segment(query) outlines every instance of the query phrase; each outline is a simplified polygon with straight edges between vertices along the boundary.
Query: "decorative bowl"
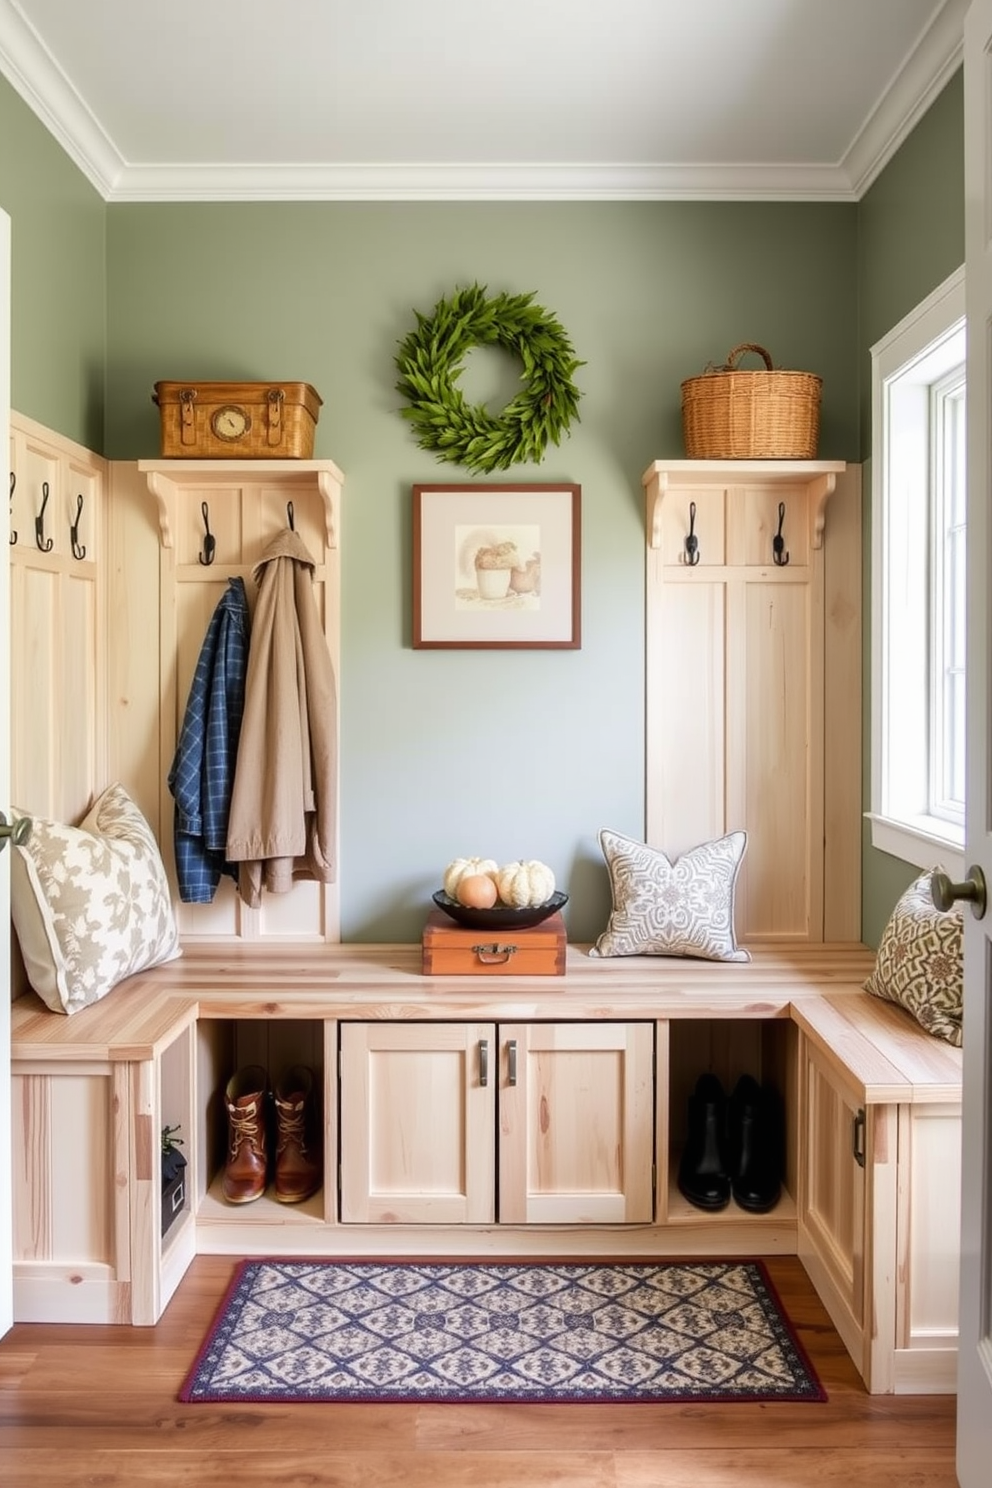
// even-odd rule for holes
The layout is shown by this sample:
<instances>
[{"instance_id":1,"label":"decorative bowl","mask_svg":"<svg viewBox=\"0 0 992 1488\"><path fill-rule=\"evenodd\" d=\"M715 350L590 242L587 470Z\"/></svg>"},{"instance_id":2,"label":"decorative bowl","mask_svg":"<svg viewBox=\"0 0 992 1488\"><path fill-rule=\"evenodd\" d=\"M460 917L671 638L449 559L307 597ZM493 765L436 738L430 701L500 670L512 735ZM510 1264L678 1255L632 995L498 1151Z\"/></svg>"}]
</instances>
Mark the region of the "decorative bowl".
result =
<instances>
[{"instance_id":1,"label":"decorative bowl","mask_svg":"<svg viewBox=\"0 0 992 1488\"><path fill-rule=\"evenodd\" d=\"M440 889L432 895L434 903L455 921L464 927L482 930L524 929L536 926L562 908L568 902L568 894L559 891L543 904L520 908L499 904L487 909L474 908L463 905Z\"/></svg>"}]
</instances>

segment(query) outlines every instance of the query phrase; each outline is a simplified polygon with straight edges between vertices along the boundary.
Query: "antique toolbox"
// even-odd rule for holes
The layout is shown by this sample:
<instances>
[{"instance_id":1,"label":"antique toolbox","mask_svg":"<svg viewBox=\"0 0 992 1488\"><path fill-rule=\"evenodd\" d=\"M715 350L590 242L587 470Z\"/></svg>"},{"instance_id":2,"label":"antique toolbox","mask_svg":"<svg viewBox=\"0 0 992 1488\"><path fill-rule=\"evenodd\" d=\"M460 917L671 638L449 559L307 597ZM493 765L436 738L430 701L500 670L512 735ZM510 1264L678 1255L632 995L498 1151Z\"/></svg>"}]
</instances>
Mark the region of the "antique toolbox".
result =
<instances>
[{"instance_id":1,"label":"antique toolbox","mask_svg":"<svg viewBox=\"0 0 992 1488\"><path fill-rule=\"evenodd\" d=\"M162 458L276 459L313 457L314 432L323 400L311 385L300 382L291 383L177 382L157 381L152 399L160 409Z\"/></svg>"},{"instance_id":2,"label":"antique toolbox","mask_svg":"<svg viewBox=\"0 0 992 1488\"><path fill-rule=\"evenodd\" d=\"M428 916L422 938L422 970L425 975L436 976L450 975L515 976L524 975L563 976L565 972L566 934L563 918L560 910L532 928L503 931L469 929L456 924L441 910L434 910Z\"/></svg>"}]
</instances>

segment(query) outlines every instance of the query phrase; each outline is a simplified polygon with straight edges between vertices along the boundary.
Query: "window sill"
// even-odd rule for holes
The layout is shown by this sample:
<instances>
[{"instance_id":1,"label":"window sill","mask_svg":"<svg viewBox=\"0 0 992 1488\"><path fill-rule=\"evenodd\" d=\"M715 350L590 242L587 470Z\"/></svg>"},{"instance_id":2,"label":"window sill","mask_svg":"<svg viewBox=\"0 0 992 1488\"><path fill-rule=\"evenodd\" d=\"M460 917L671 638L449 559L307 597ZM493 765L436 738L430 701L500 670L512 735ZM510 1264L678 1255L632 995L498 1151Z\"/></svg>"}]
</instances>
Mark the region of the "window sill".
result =
<instances>
[{"instance_id":1,"label":"window sill","mask_svg":"<svg viewBox=\"0 0 992 1488\"><path fill-rule=\"evenodd\" d=\"M921 817L911 821L899 821L870 812L865 815L870 822L872 846L897 858L921 869L939 866L953 879L962 880L965 871L964 848L964 830L932 817Z\"/></svg>"}]
</instances>

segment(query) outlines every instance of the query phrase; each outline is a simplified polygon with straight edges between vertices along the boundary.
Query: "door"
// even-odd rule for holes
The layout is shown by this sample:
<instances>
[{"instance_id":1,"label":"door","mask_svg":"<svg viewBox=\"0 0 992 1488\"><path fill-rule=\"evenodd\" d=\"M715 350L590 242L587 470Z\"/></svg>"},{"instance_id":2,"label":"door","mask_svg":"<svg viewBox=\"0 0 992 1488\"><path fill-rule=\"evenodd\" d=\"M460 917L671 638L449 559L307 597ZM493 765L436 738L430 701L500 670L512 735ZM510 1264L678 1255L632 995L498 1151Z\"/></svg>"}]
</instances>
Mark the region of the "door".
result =
<instances>
[{"instance_id":1,"label":"door","mask_svg":"<svg viewBox=\"0 0 992 1488\"><path fill-rule=\"evenodd\" d=\"M648 1022L590 1023L502 1024L499 1029L499 1220L505 1224L648 1223L653 1214L654 1098L654 1025Z\"/></svg>"},{"instance_id":2,"label":"door","mask_svg":"<svg viewBox=\"0 0 992 1488\"><path fill-rule=\"evenodd\" d=\"M0 529L0 801L9 801L9 615L8 508L4 506ZM0 854L0 965L3 969L0 997L0 1112L9 1111L11 1098L10 983L9 854ZM9 450L10 356L10 219L0 209L0 449ZM12 1278L12 1215L11 1182L12 1165L9 1148L5 1158L0 1161L0 1337L9 1329L13 1321ZM10 1144L9 1123L4 1122L5 1129L0 1141Z\"/></svg>"},{"instance_id":3,"label":"door","mask_svg":"<svg viewBox=\"0 0 992 1488\"><path fill-rule=\"evenodd\" d=\"M992 801L989 727L992 601L989 594L992 481L992 410L992 19L992 0L973 0L965 22L965 130L968 477L967 537L968 555L967 668L967 859L992 883ZM992 915L979 919L966 914L962 1142L962 1209L957 1471L962 1488L986 1488L992 1456L992 1035Z\"/></svg>"},{"instance_id":4,"label":"door","mask_svg":"<svg viewBox=\"0 0 992 1488\"><path fill-rule=\"evenodd\" d=\"M489 1224L495 1220L495 1025L483 1023L345 1023L340 1024L341 1221L381 1224Z\"/></svg>"}]
</instances>

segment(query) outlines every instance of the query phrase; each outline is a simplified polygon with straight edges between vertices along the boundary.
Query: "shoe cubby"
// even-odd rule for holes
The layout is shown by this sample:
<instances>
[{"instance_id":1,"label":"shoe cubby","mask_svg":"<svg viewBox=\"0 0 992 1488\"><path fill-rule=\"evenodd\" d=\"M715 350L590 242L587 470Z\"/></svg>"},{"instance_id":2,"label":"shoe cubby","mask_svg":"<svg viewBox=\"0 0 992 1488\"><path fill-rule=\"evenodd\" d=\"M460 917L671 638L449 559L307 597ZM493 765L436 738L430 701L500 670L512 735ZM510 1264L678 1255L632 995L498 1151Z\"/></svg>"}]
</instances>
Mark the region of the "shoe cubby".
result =
<instances>
[{"instance_id":1,"label":"shoe cubby","mask_svg":"<svg viewBox=\"0 0 992 1488\"><path fill-rule=\"evenodd\" d=\"M299 1238L336 1220L336 1087L334 1082L336 1025L319 1019L244 1019L201 1019L198 1027L197 1082L199 1092L197 1150L203 1156L195 1201L198 1244L201 1250L230 1251L258 1249L258 1235L264 1235L268 1247L299 1243L304 1250L317 1241ZM288 1071L300 1064L312 1070L322 1144L323 1180L318 1191L300 1203L279 1202L274 1191L275 1130L272 1095ZM230 1078L250 1066L259 1066L266 1073L265 1096L268 1143L268 1181L263 1195L246 1203L229 1203L222 1188L230 1134L225 1093Z\"/></svg>"},{"instance_id":2,"label":"shoe cubby","mask_svg":"<svg viewBox=\"0 0 992 1488\"><path fill-rule=\"evenodd\" d=\"M789 1020L773 1018L673 1019L668 1024L667 1100L662 1096L662 1143L658 1179L658 1222L675 1225L790 1226L794 1232L796 1220L796 1086L797 1056L795 1028ZM749 1076L767 1090L775 1105L782 1150L780 1197L773 1207L762 1213L743 1209L732 1196L724 1209L705 1209L687 1199L679 1189L679 1167L689 1136L690 1103L701 1075L714 1075L728 1103L741 1078Z\"/></svg>"}]
</instances>

